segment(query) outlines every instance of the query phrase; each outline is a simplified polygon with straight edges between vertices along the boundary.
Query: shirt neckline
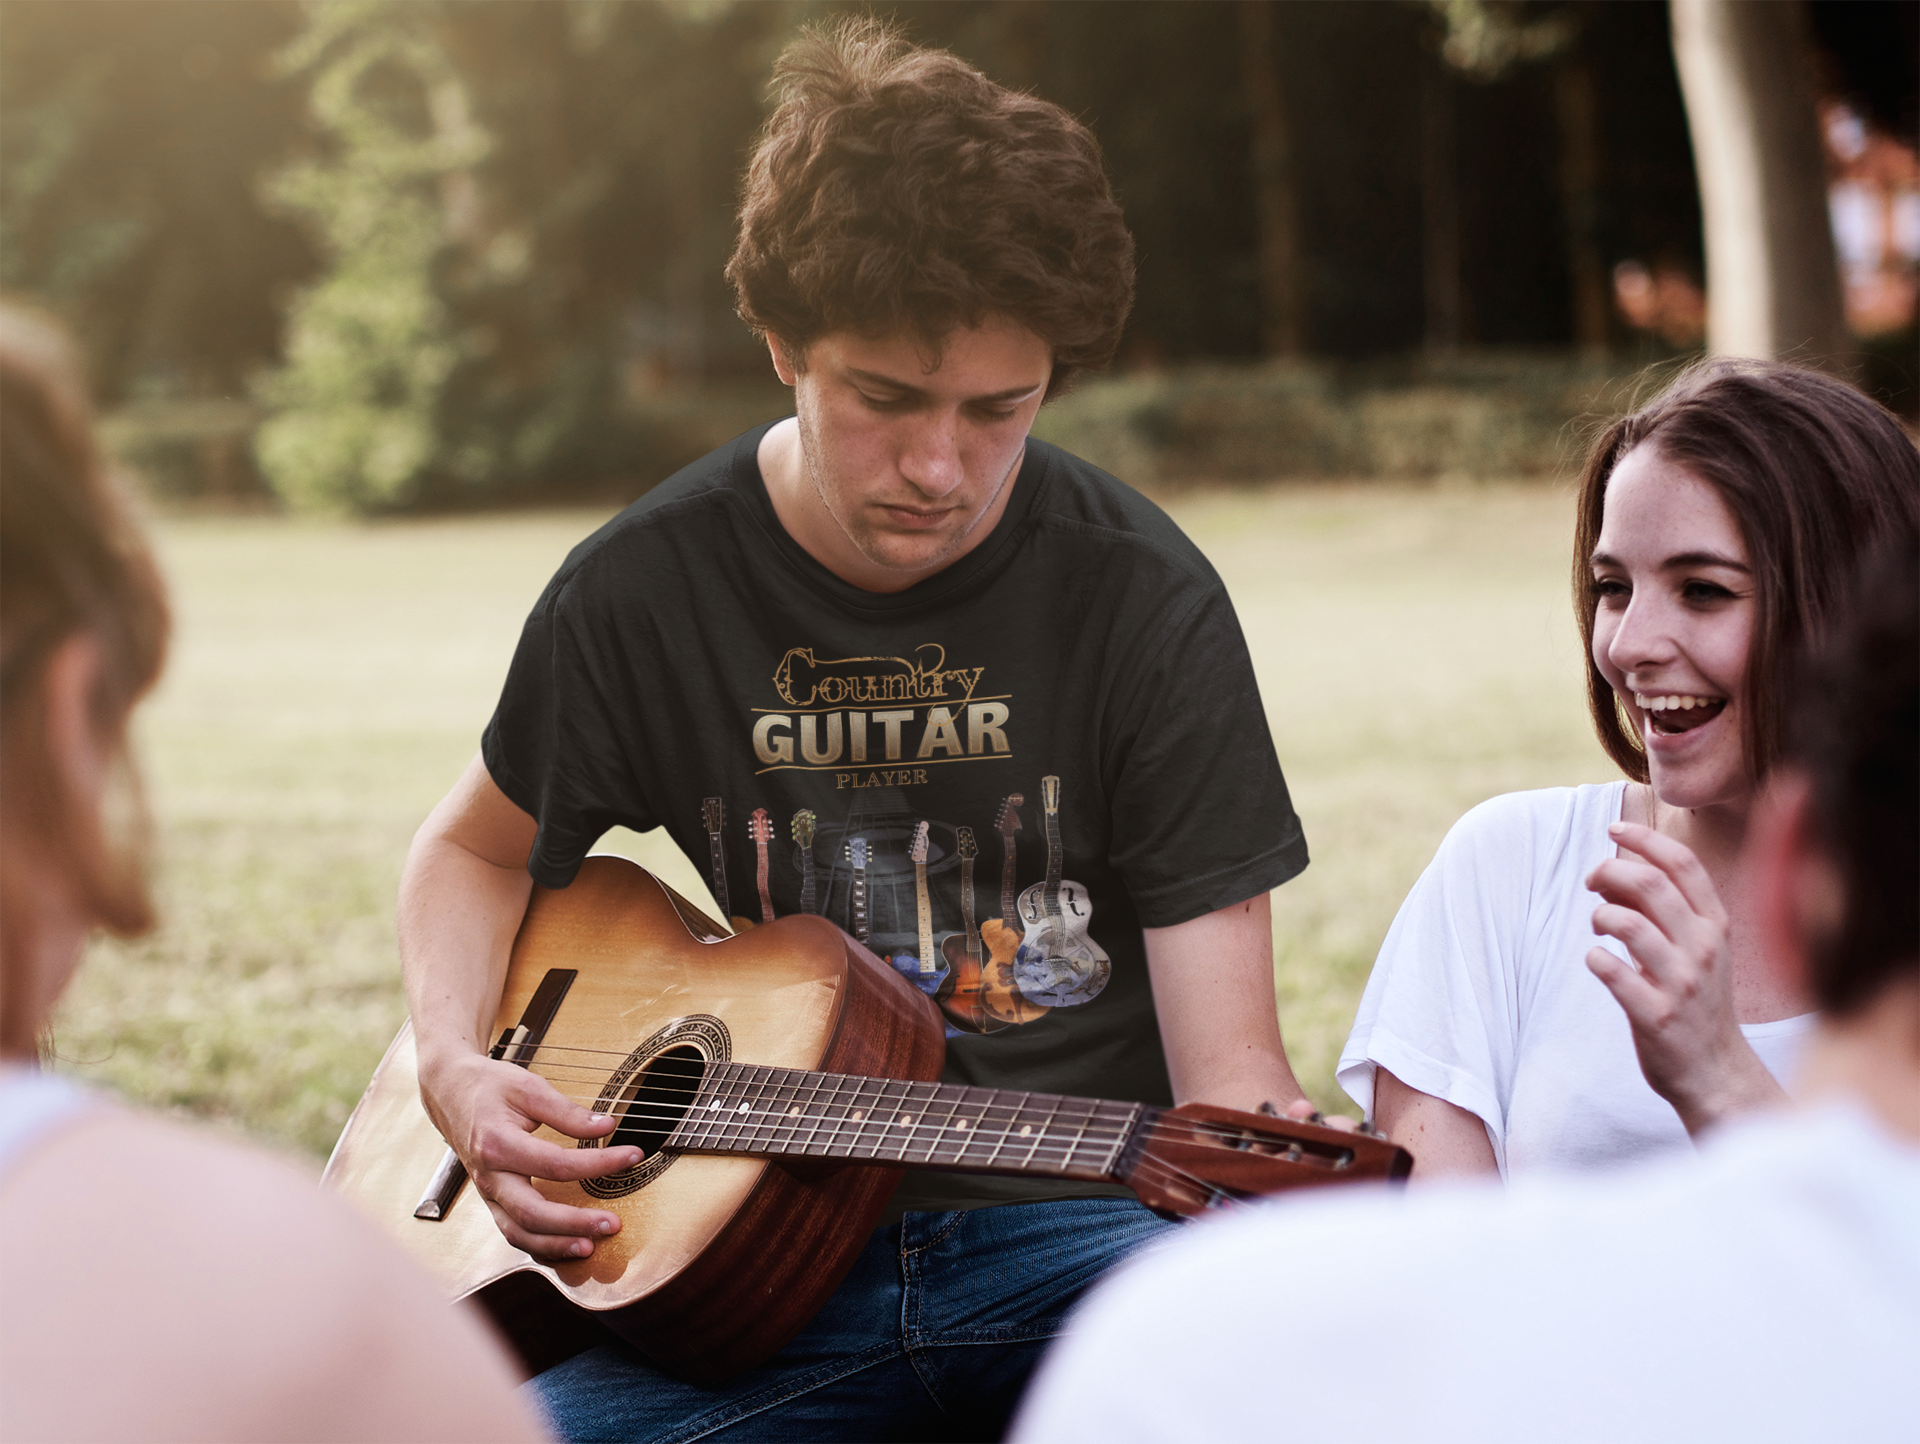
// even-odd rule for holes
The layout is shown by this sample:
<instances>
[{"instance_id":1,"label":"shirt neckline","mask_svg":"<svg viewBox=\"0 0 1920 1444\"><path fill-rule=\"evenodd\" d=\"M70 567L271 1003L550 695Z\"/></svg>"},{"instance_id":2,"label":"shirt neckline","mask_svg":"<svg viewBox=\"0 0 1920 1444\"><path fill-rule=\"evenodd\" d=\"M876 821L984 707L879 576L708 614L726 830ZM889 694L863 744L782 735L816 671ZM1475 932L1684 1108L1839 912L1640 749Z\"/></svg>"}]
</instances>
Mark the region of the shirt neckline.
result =
<instances>
[{"instance_id":1,"label":"shirt neckline","mask_svg":"<svg viewBox=\"0 0 1920 1444\"><path fill-rule=\"evenodd\" d=\"M1052 470L1046 444L1029 435L1011 499L997 524L981 543L944 569L898 593L874 593L847 582L818 561L788 533L775 512L756 458L760 442L779 420L762 424L739 437L731 465L731 483L755 522L804 583L846 609L870 613L901 613L941 603L960 592L973 593L1006 563L1042 492L1048 487Z\"/></svg>"}]
</instances>

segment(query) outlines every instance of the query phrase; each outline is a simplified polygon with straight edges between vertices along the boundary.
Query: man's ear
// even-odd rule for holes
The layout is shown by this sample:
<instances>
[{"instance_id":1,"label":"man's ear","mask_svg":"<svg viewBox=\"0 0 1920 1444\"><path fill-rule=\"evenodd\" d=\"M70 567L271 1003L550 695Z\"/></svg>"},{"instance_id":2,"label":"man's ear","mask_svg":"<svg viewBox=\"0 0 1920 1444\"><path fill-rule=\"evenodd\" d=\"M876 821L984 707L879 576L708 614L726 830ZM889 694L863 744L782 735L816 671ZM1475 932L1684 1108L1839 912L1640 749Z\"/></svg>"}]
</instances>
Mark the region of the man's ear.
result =
<instances>
[{"instance_id":1,"label":"man's ear","mask_svg":"<svg viewBox=\"0 0 1920 1444\"><path fill-rule=\"evenodd\" d=\"M790 387L795 385L800 368L796 361L796 354L777 336L769 332L766 337L775 370L781 382Z\"/></svg>"},{"instance_id":2,"label":"man's ear","mask_svg":"<svg viewBox=\"0 0 1920 1444\"><path fill-rule=\"evenodd\" d=\"M1844 921L1845 897L1843 881L1819 841L1812 815L1812 793L1809 779L1796 769L1782 768L1770 780L1757 803L1748 838L1748 867L1757 884L1761 956L1777 981L1797 992L1807 989L1814 956L1823 943L1839 934Z\"/></svg>"}]
</instances>

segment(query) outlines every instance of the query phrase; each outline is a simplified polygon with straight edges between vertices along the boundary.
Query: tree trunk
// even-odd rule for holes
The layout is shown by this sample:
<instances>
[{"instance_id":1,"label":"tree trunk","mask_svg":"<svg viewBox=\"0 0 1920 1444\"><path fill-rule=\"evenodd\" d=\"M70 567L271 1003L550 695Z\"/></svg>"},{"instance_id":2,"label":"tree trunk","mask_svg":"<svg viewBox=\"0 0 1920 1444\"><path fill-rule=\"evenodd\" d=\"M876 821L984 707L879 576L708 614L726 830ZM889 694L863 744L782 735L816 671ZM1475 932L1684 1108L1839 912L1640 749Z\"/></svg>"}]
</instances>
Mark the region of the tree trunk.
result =
<instances>
[{"instance_id":1,"label":"tree trunk","mask_svg":"<svg viewBox=\"0 0 1920 1444\"><path fill-rule=\"evenodd\" d=\"M1425 321L1424 344L1429 356L1448 357L1457 354L1463 337L1461 254L1455 130L1455 80L1449 68L1435 57L1424 64L1422 79L1421 169L1422 181Z\"/></svg>"},{"instance_id":2,"label":"tree trunk","mask_svg":"<svg viewBox=\"0 0 1920 1444\"><path fill-rule=\"evenodd\" d=\"M1250 124L1250 156L1257 228L1257 281L1261 312L1261 345L1265 355L1296 356L1305 353L1307 337L1295 163L1290 128L1274 65L1272 5L1269 0L1241 0L1240 11L1243 86Z\"/></svg>"},{"instance_id":3,"label":"tree trunk","mask_svg":"<svg viewBox=\"0 0 1920 1444\"><path fill-rule=\"evenodd\" d=\"M1599 238L1601 150L1596 83L1591 65L1577 54L1563 59L1557 69L1554 88L1561 143L1560 170L1570 283L1573 339L1580 352L1590 355L1605 353L1609 337L1610 289Z\"/></svg>"},{"instance_id":4,"label":"tree trunk","mask_svg":"<svg viewBox=\"0 0 1920 1444\"><path fill-rule=\"evenodd\" d=\"M1671 0L1672 38L1694 150L1705 236L1709 350L1716 354L1788 359L1850 376L1855 362L1855 346L1846 329L1838 269L1829 221L1825 167L1813 99L1807 20L1801 0Z\"/></svg>"}]
</instances>

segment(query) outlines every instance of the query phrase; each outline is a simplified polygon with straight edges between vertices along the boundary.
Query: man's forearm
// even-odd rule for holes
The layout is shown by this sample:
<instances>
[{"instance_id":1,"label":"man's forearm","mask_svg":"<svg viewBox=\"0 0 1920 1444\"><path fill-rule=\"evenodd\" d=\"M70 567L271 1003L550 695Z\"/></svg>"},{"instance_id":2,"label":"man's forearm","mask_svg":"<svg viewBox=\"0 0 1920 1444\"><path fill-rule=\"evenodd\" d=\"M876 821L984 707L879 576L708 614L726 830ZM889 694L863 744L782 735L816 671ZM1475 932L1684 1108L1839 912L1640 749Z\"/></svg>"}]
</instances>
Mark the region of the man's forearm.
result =
<instances>
[{"instance_id":1,"label":"man's forearm","mask_svg":"<svg viewBox=\"0 0 1920 1444\"><path fill-rule=\"evenodd\" d=\"M504 868L485 860L443 836L430 836L423 830L408 858L401 886L398 915L399 945L408 1000L424 1074L431 1059L449 1052L484 1052L487 1048L513 942L531 892L531 881L523 868Z\"/></svg>"},{"instance_id":2,"label":"man's forearm","mask_svg":"<svg viewBox=\"0 0 1920 1444\"><path fill-rule=\"evenodd\" d=\"M1146 930L1145 940L1153 993L1176 1102L1203 1102L1249 1110L1269 1102L1281 1110L1303 1096L1280 1041L1273 977L1270 899L1263 895L1173 927Z\"/></svg>"}]
</instances>

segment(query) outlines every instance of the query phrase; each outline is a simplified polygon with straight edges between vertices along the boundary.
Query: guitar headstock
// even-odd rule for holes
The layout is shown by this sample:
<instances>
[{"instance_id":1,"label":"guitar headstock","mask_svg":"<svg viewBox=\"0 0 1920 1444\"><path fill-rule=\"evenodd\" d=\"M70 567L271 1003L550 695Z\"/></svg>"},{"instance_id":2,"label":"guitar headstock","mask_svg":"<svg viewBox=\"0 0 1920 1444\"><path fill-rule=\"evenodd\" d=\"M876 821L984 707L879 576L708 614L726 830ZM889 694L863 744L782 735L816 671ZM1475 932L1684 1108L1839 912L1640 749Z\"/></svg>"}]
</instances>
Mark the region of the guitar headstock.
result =
<instances>
[{"instance_id":1,"label":"guitar headstock","mask_svg":"<svg viewBox=\"0 0 1920 1444\"><path fill-rule=\"evenodd\" d=\"M791 834L794 842L802 848L810 848L813 842L817 820L815 813L809 809L802 809L793 815L791 822Z\"/></svg>"},{"instance_id":2,"label":"guitar headstock","mask_svg":"<svg viewBox=\"0 0 1920 1444\"><path fill-rule=\"evenodd\" d=\"M868 864L868 844L865 836L851 838L845 846L845 854L852 867L859 871L864 871Z\"/></svg>"},{"instance_id":3,"label":"guitar headstock","mask_svg":"<svg viewBox=\"0 0 1920 1444\"><path fill-rule=\"evenodd\" d=\"M961 826L957 830L957 844L959 857L964 860L971 860L978 856L978 849L971 827Z\"/></svg>"},{"instance_id":4,"label":"guitar headstock","mask_svg":"<svg viewBox=\"0 0 1920 1444\"><path fill-rule=\"evenodd\" d=\"M754 810L750 817L749 832L751 839L757 844L769 843L772 839L773 831L768 811L763 807Z\"/></svg>"},{"instance_id":5,"label":"guitar headstock","mask_svg":"<svg viewBox=\"0 0 1920 1444\"><path fill-rule=\"evenodd\" d=\"M1044 810L1049 814L1056 814L1059 806L1060 780L1056 774L1042 777L1042 798Z\"/></svg>"},{"instance_id":6,"label":"guitar headstock","mask_svg":"<svg viewBox=\"0 0 1920 1444\"><path fill-rule=\"evenodd\" d=\"M1019 809L1024 803L1024 794L1015 793L1007 796L1000 805L995 824L997 831L1003 839L1009 838L1022 827L1019 815Z\"/></svg>"},{"instance_id":7,"label":"guitar headstock","mask_svg":"<svg viewBox=\"0 0 1920 1444\"><path fill-rule=\"evenodd\" d=\"M708 833L717 835L723 829L724 808L722 798L712 797L704 800L702 806L704 828Z\"/></svg>"},{"instance_id":8,"label":"guitar headstock","mask_svg":"<svg viewBox=\"0 0 1920 1444\"><path fill-rule=\"evenodd\" d=\"M916 824L909 850L909 859L917 865L924 866L928 860L928 848L929 822L922 820Z\"/></svg>"},{"instance_id":9,"label":"guitar headstock","mask_svg":"<svg viewBox=\"0 0 1920 1444\"><path fill-rule=\"evenodd\" d=\"M1405 1181L1413 1166L1413 1155L1379 1135L1335 1129L1303 1121L1191 1103L1156 1114L1146 1126L1145 1143L1124 1180L1150 1208L1186 1215L1297 1187L1365 1181Z\"/></svg>"}]
</instances>

